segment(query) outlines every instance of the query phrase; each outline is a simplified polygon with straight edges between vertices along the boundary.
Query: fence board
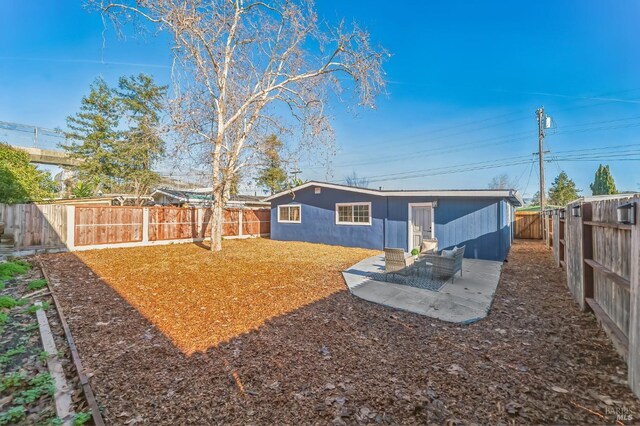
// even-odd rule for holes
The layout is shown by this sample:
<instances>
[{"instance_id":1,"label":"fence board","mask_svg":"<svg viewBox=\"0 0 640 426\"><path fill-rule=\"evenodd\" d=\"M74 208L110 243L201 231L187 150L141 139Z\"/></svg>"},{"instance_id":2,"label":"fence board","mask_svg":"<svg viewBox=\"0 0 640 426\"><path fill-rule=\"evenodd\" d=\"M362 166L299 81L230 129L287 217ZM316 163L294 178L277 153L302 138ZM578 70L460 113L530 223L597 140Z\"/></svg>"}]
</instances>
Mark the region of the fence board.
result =
<instances>
[{"instance_id":1,"label":"fence board","mask_svg":"<svg viewBox=\"0 0 640 426\"><path fill-rule=\"evenodd\" d=\"M43 204L18 204L12 205L0 204L0 222L5 223L5 234L13 236L16 249L21 250L40 248L63 248L66 242L66 206Z\"/></svg>"},{"instance_id":2,"label":"fence board","mask_svg":"<svg viewBox=\"0 0 640 426\"><path fill-rule=\"evenodd\" d=\"M567 278L567 284L571 292L583 311L587 309L583 295L583 273L584 265L583 261L582 238L582 217L576 217L572 215L572 207L581 202L575 202L567 206L565 215L566 219L565 245L566 245L565 259Z\"/></svg>"},{"instance_id":3,"label":"fence board","mask_svg":"<svg viewBox=\"0 0 640 426\"><path fill-rule=\"evenodd\" d=\"M71 226L70 249L74 246L83 247L111 244L134 243L175 240L202 239L211 235L210 209L200 208L155 207L148 208L124 206L86 205L71 206L50 204L46 205L25 204L11 205L0 204L0 219L5 225L5 234L14 236L16 244L15 249L50 248L65 248L68 234L67 226ZM268 235L270 231L270 209L249 209L243 210L235 208L224 210L223 236L227 237ZM144 236L145 212L148 211L148 237ZM69 208L76 213L67 218ZM239 225L242 214L242 226Z\"/></svg>"},{"instance_id":4,"label":"fence board","mask_svg":"<svg viewBox=\"0 0 640 426\"><path fill-rule=\"evenodd\" d=\"M199 237L199 210L195 208L162 207L158 208L149 208L149 241L183 239L194 239Z\"/></svg>"},{"instance_id":5,"label":"fence board","mask_svg":"<svg viewBox=\"0 0 640 426\"><path fill-rule=\"evenodd\" d=\"M640 234L639 214L636 210L635 225L617 223L617 207L632 201L640 208L640 199L636 197L617 197L575 201L566 207L566 224L563 241L561 230L558 234L559 238L554 243L554 251L560 250L564 240L568 288L584 310L591 309L619 352L627 361L629 368L629 385L636 395L640 396ZM580 205L580 217L573 217L573 207ZM554 225L562 225L561 221L555 221Z\"/></svg>"},{"instance_id":6,"label":"fence board","mask_svg":"<svg viewBox=\"0 0 640 426\"><path fill-rule=\"evenodd\" d=\"M515 218L515 238L530 239L542 239L542 222L540 212L522 212L516 211Z\"/></svg>"},{"instance_id":7,"label":"fence board","mask_svg":"<svg viewBox=\"0 0 640 426\"><path fill-rule=\"evenodd\" d=\"M635 198L636 212L635 224L632 229L632 242L630 259L631 263L630 288L630 299L629 339L628 380L631 388L639 399L640 397L640 211L640 198Z\"/></svg>"},{"instance_id":8,"label":"fence board","mask_svg":"<svg viewBox=\"0 0 640 426\"><path fill-rule=\"evenodd\" d=\"M76 206L75 211L74 240L75 246L82 246L136 242L141 242L143 231L143 207L101 206Z\"/></svg>"}]
</instances>

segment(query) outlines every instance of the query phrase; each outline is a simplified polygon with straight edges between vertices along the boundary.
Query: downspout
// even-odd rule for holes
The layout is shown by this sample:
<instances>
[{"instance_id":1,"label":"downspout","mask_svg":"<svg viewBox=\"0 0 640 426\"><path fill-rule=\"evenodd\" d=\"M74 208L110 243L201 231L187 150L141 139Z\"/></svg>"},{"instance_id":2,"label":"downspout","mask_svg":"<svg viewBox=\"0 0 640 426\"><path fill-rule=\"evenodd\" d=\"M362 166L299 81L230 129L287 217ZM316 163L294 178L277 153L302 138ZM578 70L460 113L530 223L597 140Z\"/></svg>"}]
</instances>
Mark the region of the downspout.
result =
<instances>
[{"instance_id":1,"label":"downspout","mask_svg":"<svg viewBox=\"0 0 640 426\"><path fill-rule=\"evenodd\" d=\"M388 202L389 198L387 195L385 198L386 208L385 217L383 223L383 248L387 247L387 233L386 235L388 224L387 224L389 212L389 204Z\"/></svg>"}]
</instances>

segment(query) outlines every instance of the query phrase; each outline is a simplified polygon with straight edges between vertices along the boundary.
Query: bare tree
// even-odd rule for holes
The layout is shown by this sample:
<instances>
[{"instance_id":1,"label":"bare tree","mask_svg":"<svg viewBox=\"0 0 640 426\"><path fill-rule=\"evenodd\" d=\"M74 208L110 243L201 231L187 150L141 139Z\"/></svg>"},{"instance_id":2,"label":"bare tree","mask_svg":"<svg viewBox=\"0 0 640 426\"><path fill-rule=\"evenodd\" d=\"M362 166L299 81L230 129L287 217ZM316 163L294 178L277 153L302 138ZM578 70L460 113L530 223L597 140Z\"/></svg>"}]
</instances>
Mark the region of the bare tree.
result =
<instances>
[{"instance_id":1,"label":"bare tree","mask_svg":"<svg viewBox=\"0 0 640 426\"><path fill-rule=\"evenodd\" d=\"M357 187L365 188L369 186L370 182L366 177L361 177L354 171L353 170L352 174L346 177L345 180L346 185L350 186Z\"/></svg>"},{"instance_id":2,"label":"bare tree","mask_svg":"<svg viewBox=\"0 0 640 426\"><path fill-rule=\"evenodd\" d=\"M489 189L513 189L513 185L510 179L508 174L502 174L494 177L491 181L488 186Z\"/></svg>"},{"instance_id":3,"label":"bare tree","mask_svg":"<svg viewBox=\"0 0 640 426\"><path fill-rule=\"evenodd\" d=\"M348 26L343 22L332 25L320 19L315 12L313 0L276 0L270 1L216 0L124 0L119 3L102 0L99 5L104 15L112 19L119 31L122 24L130 21L139 24L138 28L164 31L171 35L174 60L174 98L171 108L174 130L191 156L199 164L206 164L211 173L213 192L211 250L221 250L222 211L229 194L230 184L241 168L260 163L264 153L264 136L271 133L288 134L296 138L299 153L320 147L331 147L333 141L330 119L325 109L329 94L348 95L358 104L373 107L375 98L385 87L382 65L388 54L384 49L371 46L368 33L355 25ZM345 92L343 84L351 90Z\"/></svg>"}]
</instances>

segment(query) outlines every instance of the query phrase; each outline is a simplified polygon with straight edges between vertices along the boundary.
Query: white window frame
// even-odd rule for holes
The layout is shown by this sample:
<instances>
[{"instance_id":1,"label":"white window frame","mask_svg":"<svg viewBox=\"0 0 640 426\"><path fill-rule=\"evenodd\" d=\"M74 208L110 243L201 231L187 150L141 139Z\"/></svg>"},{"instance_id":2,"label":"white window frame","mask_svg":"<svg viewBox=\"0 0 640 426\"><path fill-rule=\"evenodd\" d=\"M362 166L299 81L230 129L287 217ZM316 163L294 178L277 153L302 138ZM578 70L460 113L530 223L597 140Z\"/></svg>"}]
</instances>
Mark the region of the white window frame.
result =
<instances>
[{"instance_id":1,"label":"white window frame","mask_svg":"<svg viewBox=\"0 0 640 426\"><path fill-rule=\"evenodd\" d=\"M281 205L278 205L277 210L277 222L280 223L301 223L302 211L301 204L285 204ZM299 210L299 220L285 220L281 219L280 214L281 208L283 207L297 207Z\"/></svg>"},{"instance_id":2,"label":"white window frame","mask_svg":"<svg viewBox=\"0 0 640 426\"><path fill-rule=\"evenodd\" d=\"M335 225L358 226L370 226L372 223L372 211L371 202L350 202L346 203L335 203ZM367 205L369 209L369 218L368 222L341 222L339 219L339 207L350 206L355 206L357 205Z\"/></svg>"}]
</instances>

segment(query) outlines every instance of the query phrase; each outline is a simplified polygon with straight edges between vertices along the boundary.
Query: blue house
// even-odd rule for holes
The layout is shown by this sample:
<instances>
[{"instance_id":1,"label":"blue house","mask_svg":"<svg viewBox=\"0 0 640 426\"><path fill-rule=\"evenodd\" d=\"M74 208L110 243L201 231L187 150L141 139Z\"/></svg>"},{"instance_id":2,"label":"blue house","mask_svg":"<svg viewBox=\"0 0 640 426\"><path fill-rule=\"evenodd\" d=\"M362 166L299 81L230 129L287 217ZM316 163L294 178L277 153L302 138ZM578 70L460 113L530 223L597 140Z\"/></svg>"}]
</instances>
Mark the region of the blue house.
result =
<instances>
[{"instance_id":1,"label":"blue house","mask_svg":"<svg viewBox=\"0 0 640 426\"><path fill-rule=\"evenodd\" d=\"M440 249L466 245L465 257L490 260L504 260L508 254L512 241L512 228L515 207L522 205L523 200L516 190L374 190L312 181L266 198L271 204L271 238L275 240L310 242L381 250L386 247L402 248L407 251L419 246L424 238L438 238Z\"/></svg>"}]
</instances>

